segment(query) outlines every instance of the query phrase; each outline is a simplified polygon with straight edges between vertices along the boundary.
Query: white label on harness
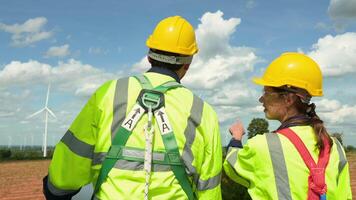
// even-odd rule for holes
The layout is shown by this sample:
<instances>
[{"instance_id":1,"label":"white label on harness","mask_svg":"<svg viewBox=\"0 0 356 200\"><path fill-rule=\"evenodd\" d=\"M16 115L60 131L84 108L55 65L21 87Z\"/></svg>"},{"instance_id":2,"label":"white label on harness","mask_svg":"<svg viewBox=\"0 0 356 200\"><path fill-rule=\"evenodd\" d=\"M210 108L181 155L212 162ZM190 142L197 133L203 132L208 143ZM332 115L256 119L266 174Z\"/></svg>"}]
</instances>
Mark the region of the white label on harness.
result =
<instances>
[{"instance_id":1,"label":"white label on harness","mask_svg":"<svg viewBox=\"0 0 356 200\"><path fill-rule=\"evenodd\" d=\"M142 108L139 104L135 104L135 105L131 111L130 112L125 119L122 124L122 128L123 127L129 131L132 131L133 129L136 125L139 120L145 112L143 106Z\"/></svg>"},{"instance_id":2,"label":"white label on harness","mask_svg":"<svg viewBox=\"0 0 356 200\"><path fill-rule=\"evenodd\" d=\"M156 110L154 114L157 121L162 135L166 134L172 131L172 129L168 119L168 117L165 111L164 107L162 107L158 110Z\"/></svg>"}]
</instances>

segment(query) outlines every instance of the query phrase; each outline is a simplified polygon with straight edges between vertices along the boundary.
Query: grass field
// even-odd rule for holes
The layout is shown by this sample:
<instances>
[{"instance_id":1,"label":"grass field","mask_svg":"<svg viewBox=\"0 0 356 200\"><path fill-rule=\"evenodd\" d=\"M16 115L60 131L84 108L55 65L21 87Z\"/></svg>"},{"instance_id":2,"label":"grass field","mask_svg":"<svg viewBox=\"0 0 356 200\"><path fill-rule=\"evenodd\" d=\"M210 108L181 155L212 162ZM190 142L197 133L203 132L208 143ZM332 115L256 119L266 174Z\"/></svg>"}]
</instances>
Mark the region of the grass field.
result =
<instances>
[{"instance_id":1,"label":"grass field","mask_svg":"<svg viewBox=\"0 0 356 200\"><path fill-rule=\"evenodd\" d=\"M4 162L0 163L0 200L40 200L44 199L42 192L42 179L47 173L48 166L50 161L48 160L40 160L38 161L14 161ZM353 195L353 199L356 199L356 153L351 153L353 154L348 154L348 159L350 166L352 191Z\"/></svg>"}]
</instances>

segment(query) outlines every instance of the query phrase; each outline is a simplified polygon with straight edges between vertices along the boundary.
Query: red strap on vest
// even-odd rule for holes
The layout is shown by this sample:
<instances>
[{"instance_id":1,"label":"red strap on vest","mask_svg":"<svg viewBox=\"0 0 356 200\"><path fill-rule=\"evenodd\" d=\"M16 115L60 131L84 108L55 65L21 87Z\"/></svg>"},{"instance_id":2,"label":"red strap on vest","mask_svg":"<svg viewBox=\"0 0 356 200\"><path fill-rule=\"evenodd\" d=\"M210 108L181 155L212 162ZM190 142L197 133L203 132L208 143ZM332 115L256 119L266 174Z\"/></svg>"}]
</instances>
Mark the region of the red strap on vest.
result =
<instances>
[{"instance_id":1,"label":"red strap on vest","mask_svg":"<svg viewBox=\"0 0 356 200\"><path fill-rule=\"evenodd\" d=\"M327 165L329 161L330 153L330 146L328 141L325 137L323 140L324 145L324 149L319 153L318 163L316 164L312 157L310 153L303 142L298 136L295 132L288 128L283 129L277 131L286 137L291 141L298 151L304 162L308 168L310 172L308 179L308 200L319 200L321 195L325 195L327 190L327 186L325 182L325 170Z\"/></svg>"}]
</instances>

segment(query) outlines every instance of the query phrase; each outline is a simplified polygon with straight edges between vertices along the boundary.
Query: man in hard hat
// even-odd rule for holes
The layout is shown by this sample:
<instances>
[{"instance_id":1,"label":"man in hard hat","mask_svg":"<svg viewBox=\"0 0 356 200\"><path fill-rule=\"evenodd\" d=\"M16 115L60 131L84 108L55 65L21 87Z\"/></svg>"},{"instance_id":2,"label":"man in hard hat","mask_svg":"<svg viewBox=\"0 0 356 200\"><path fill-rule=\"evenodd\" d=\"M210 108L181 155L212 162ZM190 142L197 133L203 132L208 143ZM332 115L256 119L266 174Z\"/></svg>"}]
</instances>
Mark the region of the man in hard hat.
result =
<instances>
[{"instance_id":1,"label":"man in hard hat","mask_svg":"<svg viewBox=\"0 0 356 200\"><path fill-rule=\"evenodd\" d=\"M102 85L91 97L87 103L56 147L49 169L49 173L44 179L44 193L47 199L69 199L77 193L81 187L89 183L93 183L94 189L93 199L221 199L221 192L220 185L222 162L222 150L217 116L212 107L195 95L188 89L181 85L180 81L188 70L194 54L198 51L193 27L183 17L175 16L166 18L159 23L146 43L149 48L148 57L152 67L145 73L141 75L109 81Z\"/></svg>"},{"instance_id":2,"label":"man in hard hat","mask_svg":"<svg viewBox=\"0 0 356 200\"><path fill-rule=\"evenodd\" d=\"M302 53L288 52L275 59L267 68L262 77L253 79L255 83L264 86L264 91L259 100L263 104L265 116L269 119L277 120L281 123L280 127L275 131L249 139L246 145L242 146L240 141L244 133L243 125L239 122L231 126L230 131L233 136L227 157L224 163L224 168L228 176L237 182L247 187L252 199L265 200L306 200L351 200L350 178L347 160L342 146L337 139L330 137L323 122L315 112L315 104L310 102L312 96L322 96L322 73L317 63Z\"/></svg>"}]
</instances>

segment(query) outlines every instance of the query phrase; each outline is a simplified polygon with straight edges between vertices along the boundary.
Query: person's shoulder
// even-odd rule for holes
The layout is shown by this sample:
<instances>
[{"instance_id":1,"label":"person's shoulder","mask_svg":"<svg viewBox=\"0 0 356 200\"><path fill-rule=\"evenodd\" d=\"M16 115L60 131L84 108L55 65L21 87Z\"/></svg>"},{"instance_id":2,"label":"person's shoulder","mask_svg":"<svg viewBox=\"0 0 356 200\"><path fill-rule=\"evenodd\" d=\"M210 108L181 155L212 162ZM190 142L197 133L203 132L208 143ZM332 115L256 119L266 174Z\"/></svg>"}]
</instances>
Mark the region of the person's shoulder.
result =
<instances>
[{"instance_id":1,"label":"person's shoulder","mask_svg":"<svg viewBox=\"0 0 356 200\"><path fill-rule=\"evenodd\" d=\"M117 81L118 80L109 80L105 82L98 87L95 93L98 94L102 93L106 93L109 89L110 88L116 85Z\"/></svg>"},{"instance_id":2,"label":"person's shoulder","mask_svg":"<svg viewBox=\"0 0 356 200\"><path fill-rule=\"evenodd\" d=\"M264 151L267 149L265 149L268 144L267 143L267 137L272 136L269 134L277 134L272 132L271 132L267 132L269 133L259 134L247 140L247 142L248 146L256 151ZM279 135L275 136L278 137L278 136Z\"/></svg>"}]
</instances>

